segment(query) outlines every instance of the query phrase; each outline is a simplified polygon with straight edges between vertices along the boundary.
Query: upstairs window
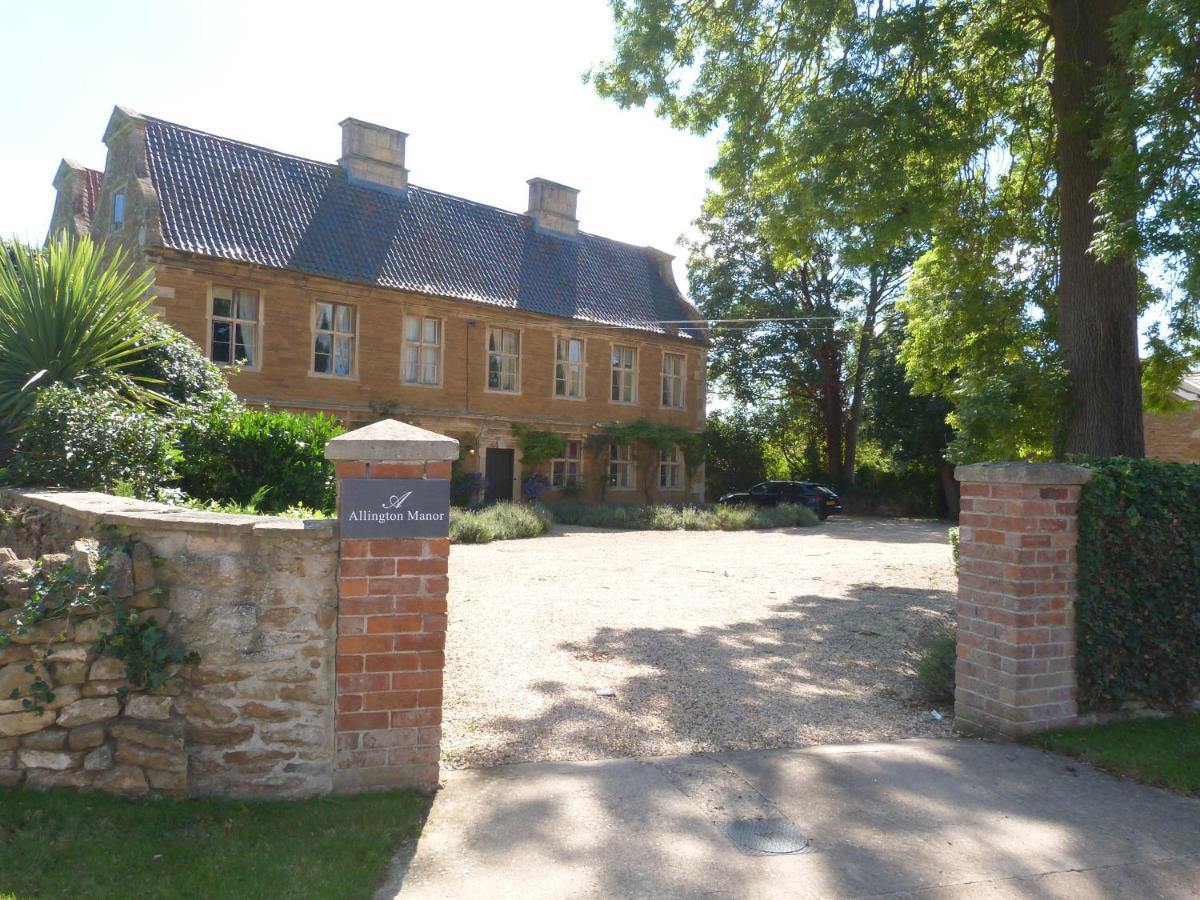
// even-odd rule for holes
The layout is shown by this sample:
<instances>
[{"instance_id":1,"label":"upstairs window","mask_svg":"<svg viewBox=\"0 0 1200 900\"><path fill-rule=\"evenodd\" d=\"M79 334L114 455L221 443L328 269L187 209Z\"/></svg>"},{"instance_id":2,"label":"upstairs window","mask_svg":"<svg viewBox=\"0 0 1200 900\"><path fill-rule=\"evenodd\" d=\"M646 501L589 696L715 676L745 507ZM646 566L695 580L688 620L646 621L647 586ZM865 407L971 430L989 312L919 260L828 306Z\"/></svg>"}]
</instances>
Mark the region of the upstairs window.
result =
<instances>
[{"instance_id":1,"label":"upstairs window","mask_svg":"<svg viewBox=\"0 0 1200 900\"><path fill-rule=\"evenodd\" d=\"M684 408L684 385L686 358L682 354L664 353L662 359L662 370L661 403L664 408Z\"/></svg>"},{"instance_id":2,"label":"upstairs window","mask_svg":"<svg viewBox=\"0 0 1200 900\"><path fill-rule=\"evenodd\" d=\"M632 445L619 446L614 444L610 446L609 469L609 487L620 490L631 490L635 488L635 476L632 449Z\"/></svg>"},{"instance_id":3,"label":"upstairs window","mask_svg":"<svg viewBox=\"0 0 1200 900\"><path fill-rule=\"evenodd\" d=\"M664 490L678 490L682 488L683 481L682 472L682 458L678 447L672 447L660 451L659 480L659 487Z\"/></svg>"},{"instance_id":4,"label":"upstairs window","mask_svg":"<svg viewBox=\"0 0 1200 900\"><path fill-rule=\"evenodd\" d=\"M331 302L317 301L314 311L314 337L313 372L317 374L348 378L353 377L356 346L356 309L351 305Z\"/></svg>"},{"instance_id":5,"label":"upstairs window","mask_svg":"<svg viewBox=\"0 0 1200 900\"><path fill-rule=\"evenodd\" d=\"M112 224L116 227L123 225L125 218L125 195L122 191L113 194L112 205Z\"/></svg>"},{"instance_id":6,"label":"upstairs window","mask_svg":"<svg viewBox=\"0 0 1200 900\"><path fill-rule=\"evenodd\" d=\"M584 395L584 342L579 338L556 338L555 383L555 396L570 399L582 399Z\"/></svg>"},{"instance_id":7,"label":"upstairs window","mask_svg":"<svg viewBox=\"0 0 1200 900\"><path fill-rule=\"evenodd\" d=\"M514 330L499 328L489 328L487 332L488 365L487 374L487 386L489 390L513 393L518 393L519 386L520 333Z\"/></svg>"},{"instance_id":8,"label":"upstairs window","mask_svg":"<svg viewBox=\"0 0 1200 900\"><path fill-rule=\"evenodd\" d=\"M436 386L441 384L442 334L442 320L433 317L405 316L404 324L403 371L403 379L404 383Z\"/></svg>"},{"instance_id":9,"label":"upstairs window","mask_svg":"<svg viewBox=\"0 0 1200 900\"><path fill-rule=\"evenodd\" d=\"M210 360L219 365L241 365L256 369L259 361L258 342L259 296L257 291L218 287L212 289L212 302L210 320Z\"/></svg>"},{"instance_id":10,"label":"upstairs window","mask_svg":"<svg viewBox=\"0 0 1200 900\"><path fill-rule=\"evenodd\" d=\"M579 484L581 472L581 453L582 441L573 439L568 439L565 444L564 457L552 460L551 467L551 486L557 488Z\"/></svg>"},{"instance_id":11,"label":"upstairs window","mask_svg":"<svg viewBox=\"0 0 1200 900\"><path fill-rule=\"evenodd\" d=\"M611 398L613 402L632 403L636 402L637 362L637 352L635 348L626 346L614 345L612 351L612 375Z\"/></svg>"}]
</instances>

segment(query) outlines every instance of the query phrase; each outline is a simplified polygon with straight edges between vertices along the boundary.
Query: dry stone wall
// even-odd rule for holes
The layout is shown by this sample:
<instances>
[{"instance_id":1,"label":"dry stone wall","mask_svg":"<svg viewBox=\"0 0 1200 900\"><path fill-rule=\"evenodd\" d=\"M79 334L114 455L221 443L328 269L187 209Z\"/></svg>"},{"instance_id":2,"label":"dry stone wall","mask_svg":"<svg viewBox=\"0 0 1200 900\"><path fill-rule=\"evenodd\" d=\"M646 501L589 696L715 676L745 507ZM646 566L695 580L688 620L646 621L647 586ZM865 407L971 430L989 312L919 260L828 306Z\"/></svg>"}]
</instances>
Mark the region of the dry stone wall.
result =
<instances>
[{"instance_id":1,"label":"dry stone wall","mask_svg":"<svg viewBox=\"0 0 1200 900\"><path fill-rule=\"evenodd\" d=\"M333 523L205 513L90 493L10 491L0 497L0 571L5 606L18 605L25 574L40 556L43 566L84 565L102 541L126 548L108 557L110 592L164 627L171 641L199 657L179 670L179 678L151 692L126 692L124 663L91 649L106 625L103 612L41 623L0 650L0 784L58 785L128 793L260 796L306 796L331 790L334 749L334 661L337 607L337 544ZM14 688L25 694L33 677L42 677L56 696L37 711L8 698ZM16 612L0 610L0 630Z\"/></svg>"},{"instance_id":2,"label":"dry stone wall","mask_svg":"<svg viewBox=\"0 0 1200 900\"><path fill-rule=\"evenodd\" d=\"M47 554L36 560L19 558L11 548L0 546L0 603L15 607L0 612L0 632L11 637L0 649L0 786L63 787L88 788L130 795L149 793L182 794L187 790L187 758L184 747L182 717L173 709L180 690L178 684L164 685L153 696L131 691L122 661L97 653L96 644L113 619L101 609L77 608L69 618L53 619L18 629L20 606L31 591L31 577L36 571L48 577L70 565L72 572L90 573L98 556L99 546L95 540L78 540L71 554ZM156 574L146 544L137 543L132 555L122 552L113 555L114 588L140 617L166 628L173 614L158 605Z\"/></svg>"}]
</instances>

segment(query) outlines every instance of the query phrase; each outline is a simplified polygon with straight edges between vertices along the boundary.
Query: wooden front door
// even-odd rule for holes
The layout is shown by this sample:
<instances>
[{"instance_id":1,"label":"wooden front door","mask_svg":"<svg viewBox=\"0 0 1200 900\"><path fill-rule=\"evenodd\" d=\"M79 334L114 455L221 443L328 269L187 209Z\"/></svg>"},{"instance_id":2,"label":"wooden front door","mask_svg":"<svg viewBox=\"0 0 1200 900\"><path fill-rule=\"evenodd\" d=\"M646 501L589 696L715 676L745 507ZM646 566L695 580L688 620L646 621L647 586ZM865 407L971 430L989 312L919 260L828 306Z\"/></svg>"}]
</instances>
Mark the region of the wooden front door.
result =
<instances>
[{"instance_id":1,"label":"wooden front door","mask_svg":"<svg viewBox=\"0 0 1200 900\"><path fill-rule=\"evenodd\" d=\"M513 500L513 483L515 459L515 451L511 449L486 448L485 475L488 482L485 497L486 502L509 501Z\"/></svg>"}]
</instances>

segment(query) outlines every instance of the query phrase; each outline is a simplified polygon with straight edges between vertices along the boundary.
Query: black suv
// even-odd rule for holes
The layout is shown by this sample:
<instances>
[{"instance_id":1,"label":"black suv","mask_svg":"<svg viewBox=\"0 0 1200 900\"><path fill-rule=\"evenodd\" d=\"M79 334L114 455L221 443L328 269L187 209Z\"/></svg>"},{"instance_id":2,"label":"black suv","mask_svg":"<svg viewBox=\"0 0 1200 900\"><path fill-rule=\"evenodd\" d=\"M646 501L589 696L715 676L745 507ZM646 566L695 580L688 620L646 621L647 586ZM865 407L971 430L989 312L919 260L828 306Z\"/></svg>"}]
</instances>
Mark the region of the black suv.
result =
<instances>
[{"instance_id":1,"label":"black suv","mask_svg":"<svg viewBox=\"0 0 1200 900\"><path fill-rule=\"evenodd\" d=\"M758 483L745 492L738 492L726 494L720 497L718 502L731 505L753 505L765 507L773 507L783 503L790 503L807 506L823 520L831 514L843 512L843 507L837 494L829 489L811 482L779 481L767 481Z\"/></svg>"}]
</instances>

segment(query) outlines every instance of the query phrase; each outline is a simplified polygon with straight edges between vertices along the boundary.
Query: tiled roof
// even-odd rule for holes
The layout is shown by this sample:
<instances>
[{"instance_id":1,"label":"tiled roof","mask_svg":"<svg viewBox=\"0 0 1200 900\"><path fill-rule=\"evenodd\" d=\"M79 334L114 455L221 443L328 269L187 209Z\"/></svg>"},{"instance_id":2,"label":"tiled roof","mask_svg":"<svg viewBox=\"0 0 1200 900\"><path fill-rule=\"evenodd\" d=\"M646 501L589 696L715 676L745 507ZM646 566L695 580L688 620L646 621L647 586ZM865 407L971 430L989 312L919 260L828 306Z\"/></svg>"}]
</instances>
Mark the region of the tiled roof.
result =
<instances>
[{"instance_id":1,"label":"tiled roof","mask_svg":"<svg viewBox=\"0 0 1200 900\"><path fill-rule=\"evenodd\" d=\"M693 320L697 313L662 276L650 250L583 233L571 240L536 231L529 217L411 185L404 196L349 183L339 166L295 157L147 117L148 165L161 204L163 241L167 247L192 253L579 320L673 334L676 326L656 324L665 320ZM699 339L697 328L678 332Z\"/></svg>"},{"instance_id":2,"label":"tiled roof","mask_svg":"<svg viewBox=\"0 0 1200 900\"><path fill-rule=\"evenodd\" d=\"M1182 399L1193 402L1200 401L1200 372L1185 375L1176 393Z\"/></svg>"}]
</instances>

